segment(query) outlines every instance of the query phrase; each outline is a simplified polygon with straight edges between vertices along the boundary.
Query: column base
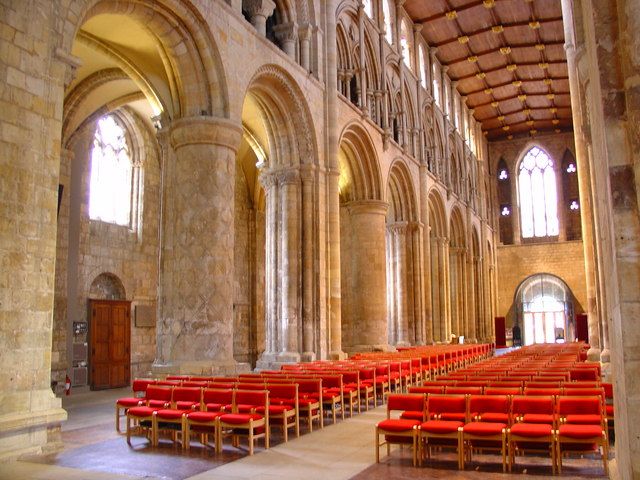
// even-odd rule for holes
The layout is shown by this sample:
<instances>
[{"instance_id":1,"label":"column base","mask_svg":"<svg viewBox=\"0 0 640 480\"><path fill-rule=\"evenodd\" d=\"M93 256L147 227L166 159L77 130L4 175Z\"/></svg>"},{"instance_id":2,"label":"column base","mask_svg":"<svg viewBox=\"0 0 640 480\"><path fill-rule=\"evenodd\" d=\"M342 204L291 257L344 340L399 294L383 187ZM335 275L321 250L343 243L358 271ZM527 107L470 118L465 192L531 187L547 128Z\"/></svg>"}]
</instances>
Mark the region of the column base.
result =
<instances>
[{"instance_id":1,"label":"column base","mask_svg":"<svg viewBox=\"0 0 640 480\"><path fill-rule=\"evenodd\" d=\"M265 370L279 370L283 364L289 364L301 362L301 355L296 352L281 352L277 353L269 352L270 353L264 352L256 364L256 371Z\"/></svg>"},{"instance_id":2,"label":"column base","mask_svg":"<svg viewBox=\"0 0 640 480\"><path fill-rule=\"evenodd\" d=\"M316 360L316 356L315 352L314 352L308 351L310 352L304 352L301 354L300 361L303 362L311 362Z\"/></svg>"},{"instance_id":3,"label":"column base","mask_svg":"<svg viewBox=\"0 0 640 480\"><path fill-rule=\"evenodd\" d=\"M251 371L251 366L247 363L240 363L230 358L230 360L180 361L172 362L164 364L156 363L152 364L152 372L154 376L179 375L210 376L221 376L234 375Z\"/></svg>"},{"instance_id":4,"label":"column base","mask_svg":"<svg viewBox=\"0 0 640 480\"><path fill-rule=\"evenodd\" d=\"M601 361L601 350L598 348L593 347L588 350L587 355L587 360L590 361L597 361L597 362Z\"/></svg>"},{"instance_id":5,"label":"column base","mask_svg":"<svg viewBox=\"0 0 640 480\"><path fill-rule=\"evenodd\" d=\"M610 350L606 348L602 350L600 356L599 361L604 364L605 363L610 363Z\"/></svg>"},{"instance_id":6,"label":"column base","mask_svg":"<svg viewBox=\"0 0 640 480\"><path fill-rule=\"evenodd\" d=\"M345 352L351 354L361 352L395 352L396 348L393 346L388 344L378 344L374 345L355 345L345 348Z\"/></svg>"},{"instance_id":7,"label":"column base","mask_svg":"<svg viewBox=\"0 0 640 480\"><path fill-rule=\"evenodd\" d=\"M340 350L339 351L335 351L329 352L328 358L331 360L344 360L348 358L348 354Z\"/></svg>"},{"instance_id":8,"label":"column base","mask_svg":"<svg viewBox=\"0 0 640 480\"><path fill-rule=\"evenodd\" d=\"M39 410L24 410L0 415L0 431L2 435L0 439L0 461L10 461L26 455L55 453L63 448L63 443L61 437L61 423L67 419L67 412L61 408L61 399L55 397L50 389L27 392L15 392L10 399L18 404L30 405L34 407L40 406ZM19 398L24 394L26 398Z\"/></svg>"},{"instance_id":9,"label":"column base","mask_svg":"<svg viewBox=\"0 0 640 480\"><path fill-rule=\"evenodd\" d=\"M407 341L400 341L396 343L395 347L407 347L411 346L411 343Z\"/></svg>"}]
</instances>

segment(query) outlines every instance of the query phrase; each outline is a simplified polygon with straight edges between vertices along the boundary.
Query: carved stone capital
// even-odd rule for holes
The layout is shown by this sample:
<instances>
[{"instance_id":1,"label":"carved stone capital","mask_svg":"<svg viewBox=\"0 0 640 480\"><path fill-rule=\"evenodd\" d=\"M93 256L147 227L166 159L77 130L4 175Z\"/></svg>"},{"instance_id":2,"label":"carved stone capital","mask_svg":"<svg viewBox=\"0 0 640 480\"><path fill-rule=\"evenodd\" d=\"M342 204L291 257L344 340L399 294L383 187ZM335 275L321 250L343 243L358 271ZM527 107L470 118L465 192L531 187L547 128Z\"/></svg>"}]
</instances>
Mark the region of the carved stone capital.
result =
<instances>
[{"instance_id":1,"label":"carved stone capital","mask_svg":"<svg viewBox=\"0 0 640 480\"><path fill-rule=\"evenodd\" d=\"M401 235L405 235L409 232L410 226L408 222L404 222L400 221L401 222L396 222L388 224L387 225L386 227L389 232L393 234Z\"/></svg>"},{"instance_id":2,"label":"carved stone capital","mask_svg":"<svg viewBox=\"0 0 640 480\"><path fill-rule=\"evenodd\" d=\"M290 22L277 25L273 28L276 38L281 42L291 42L297 40L298 36L298 31L297 24Z\"/></svg>"},{"instance_id":3,"label":"carved stone capital","mask_svg":"<svg viewBox=\"0 0 640 480\"><path fill-rule=\"evenodd\" d=\"M270 0L243 0L243 7L252 18L255 16L261 16L266 19L275 11L276 5L274 1Z\"/></svg>"},{"instance_id":4,"label":"carved stone capital","mask_svg":"<svg viewBox=\"0 0 640 480\"><path fill-rule=\"evenodd\" d=\"M279 185L283 185L300 184L300 174L298 170L294 169L286 169L288 170L283 170L276 172L277 179Z\"/></svg>"},{"instance_id":5,"label":"carved stone capital","mask_svg":"<svg viewBox=\"0 0 640 480\"><path fill-rule=\"evenodd\" d=\"M386 215L388 208L388 203L384 201L378 200L359 200L347 204L347 207L351 215L369 214Z\"/></svg>"},{"instance_id":6,"label":"carved stone capital","mask_svg":"<svg viewBox=\"0 0 640 480\"><path fill-rule=\"evenodd\" d=\"M59 61L65 65L66 69L64 75L64 83L65 89L72 83L75 78L78 69L82 64L82 60L79 58L67 52L61 48L56 48L55 52L55 56Z\"/></svg>"},{"instance_id":7,"label":"carved stone capital","mask_svg":"<svg viewBox=\"0 0 640 480\"><path fill-rule=\"evenodd\" d=\"M267 192L269 190L273 187L277 185L278 181L277 175L273 172L267 171L262 171L259 176L259 182Z\"/></svg>"},{"instance_id":8,"label":"carved stone capital","mask_svg":"<svg viewBox=\"0 0 640 480\"><path fill-rule=\"evenodd\" d=\"M170 135L173 148L178 149L185 146L206 144L223 146L235 151L239 148L242 132L242 126L227 119L204 116L182 118L172 122Z\"/></svg>"},{"instance_id":9,"label":"carved stone capital","mask_svg":"<svg viewBox=\"0 0 640 480\"><path fill-rule=\"evenodd\" d=\"M313 29L312 25L308 24L306 24L301 26L298 30L298 37L299 37L301 41L308 41L310 40L312 35Z\"/></svg>"}]
</instances>

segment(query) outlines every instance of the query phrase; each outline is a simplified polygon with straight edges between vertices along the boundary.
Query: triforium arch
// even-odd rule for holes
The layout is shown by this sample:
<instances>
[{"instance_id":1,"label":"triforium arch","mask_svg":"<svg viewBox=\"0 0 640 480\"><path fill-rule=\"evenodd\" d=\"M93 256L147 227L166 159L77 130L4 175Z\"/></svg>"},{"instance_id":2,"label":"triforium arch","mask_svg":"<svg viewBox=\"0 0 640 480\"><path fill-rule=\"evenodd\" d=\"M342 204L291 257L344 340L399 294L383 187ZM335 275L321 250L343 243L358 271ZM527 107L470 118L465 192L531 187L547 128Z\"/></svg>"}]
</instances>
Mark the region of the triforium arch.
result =
<instances>
[{"instance_id":1,"label":"triforium arch","mask_svg":"<svg viewBox=\"0 0 640 480\"><path fill-rule=\"evenodd\" d=\"M451 335L462 336L467 337L469 332L468 323L467 273L467 257L468 251L466 241L466 231L462 213L458 206L454 206L451 212L449 224L449 283L450 293L449 297L451 320Z\"/></svg>"},{"instance_id":2,"label":"triforium arch","mask_svg":"<svg viewBox=\"0 0 640 480\"><path fill-rule=\"evenodd\" d=\"M347 352L377 348L387 348L385 241L385 219L388 205L382 198L380 167L375 148L366 130L356 123L346 126L341 134L338 155L340 173L339 182L340 208L340 266L342 301L341 317L342 321L341 330L343 350Z\"/></svg>"},{"instance_id":3,"label":"triforium arch","mask_svg":"<svg viewBox=\"0 0 640 480\"><path fill-rule=\"evenodd\" d=\"M208 115L225 118L229 116L229 106L226 80L222 64L214 38L205 20L197 9L189 4L172 0L154 1L150 0L113 2L109 0L100 0L89 2L74 0L69 7L64 29L62 51L73 54L73 43L79 41L86 45L90 44L104 54L113 56L113 62L129 74L136 69L136 57L129 58L111 44L110 38L130 38L126 30L135 22L157 46L158 54L154 56L156 75L144 75L135 79L150 102L160 101L158 107L165 120L195 116ZM135 55L136 47L127 52ZM89 25L91 31L84 30ZM109 27L100 27L106 23Z\"/></svg>"},{"instance_id":4,"label":"triforium arch","mask_svg":"<svg viewBox=\"0 0 640 480\"><path fill-rule=\"evenodd\" d=\"M441 194L437 188L432 188L428 195L429 223L428 230L430 238L430 267L431 289L427 294L431 296L433 340L438 343L449 342L451 332L448 293L449 289L448 282L449 273L447 267L449 260L446 215L443 198Z\"/></svg>"},{"instance_id":5,"label":"triforium arch","mask_svg":"<svg viewBox=\"0 0 640 480\"><path fill-rule=\"evenodd\" d=\"M247 331L249 346L254 339L259 358L257 364L260 368L267 368L278 363L320 358L326 355L326 337L318 316L319 280L313 272L317 270L313 253L317 250L318 234L318 209L314 209L319 196L316 144L313 123L302 92L290 75L277 66L265 65L258 70L249 84L242 111L243 137L256 160L257 170L244 168L245 182L257 180L265 195L263 241L254 244L252 251L255 272L264 272L264 283L259 275L253 278L254 303L252 307L255 331ZM245 228L238 228L237 235L243 235Z\"/></svg>"},{"instance_id":6,"label":"triforium arch","mask_svg":"<svg viewBox=\"0 0 640 480\"><path fill-rule=\"evenodd\" d=\"M406 164L400 158L392 164L387 183L387 198L389 205L386 223L386 257L388 342L392 345L402 346L425 343L424 304L422 268L422 226L418 220L415 190L410 172Z\"/></svg>"}]
</instances>

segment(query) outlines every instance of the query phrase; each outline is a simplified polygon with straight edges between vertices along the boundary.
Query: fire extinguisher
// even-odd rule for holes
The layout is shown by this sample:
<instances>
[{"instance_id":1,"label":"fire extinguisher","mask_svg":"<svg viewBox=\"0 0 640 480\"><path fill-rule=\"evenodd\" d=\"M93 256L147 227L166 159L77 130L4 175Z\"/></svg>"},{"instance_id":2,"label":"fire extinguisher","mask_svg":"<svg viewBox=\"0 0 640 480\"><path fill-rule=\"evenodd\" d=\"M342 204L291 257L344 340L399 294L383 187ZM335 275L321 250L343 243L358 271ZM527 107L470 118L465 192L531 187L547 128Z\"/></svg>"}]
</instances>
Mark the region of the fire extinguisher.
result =
<instances>
[{"instance_id":1,"label":"fire extinguisher","mask_svg":"<svg viewBox=\"0 0 640 480\"><path fill-rule=\"evenodd\" d=\"M71 391L71 380L67 373L65 381L65 395L68 396L70 395Z\"/></svg>"}]
</instances>

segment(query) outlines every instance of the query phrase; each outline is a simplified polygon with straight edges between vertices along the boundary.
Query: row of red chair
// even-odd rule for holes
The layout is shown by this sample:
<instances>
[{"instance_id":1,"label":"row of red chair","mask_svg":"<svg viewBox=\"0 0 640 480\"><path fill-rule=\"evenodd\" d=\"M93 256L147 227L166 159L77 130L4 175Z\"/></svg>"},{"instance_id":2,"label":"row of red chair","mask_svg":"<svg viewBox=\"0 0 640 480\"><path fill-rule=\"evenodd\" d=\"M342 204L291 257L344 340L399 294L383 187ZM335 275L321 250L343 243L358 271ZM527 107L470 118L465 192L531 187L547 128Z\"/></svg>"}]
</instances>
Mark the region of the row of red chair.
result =
<instances>
[{"instance_id":1,"label":"row of red chair","mask_svg":"<svg viewBox=\"0 0 640 480\"><path fill-rule=\"evenodd\" d=\"M606 421L601 398L597 396L535 397L528 396L486 395L393 394L389 396L387 407L387 419L376 425L376 461L379 462L379 447L386 444L388 454L390 443L412 444L414 465L422 462L425 455L430 458L433 447L451 447L457 451L459 468L464 469L465 462L470 462L472 450L496 450L501 453L503 472L515 464L516 454L526 448L527 452L541 450L550 454L553 472L562 468L562 455L571 452L593 451L594 447L601 451L604 468L607 474L608 443ZM392 412L400 412L399 418L392 418ZM380 436L384 436L384 441L380 444Z\"/></svg>"}]
</instances>

